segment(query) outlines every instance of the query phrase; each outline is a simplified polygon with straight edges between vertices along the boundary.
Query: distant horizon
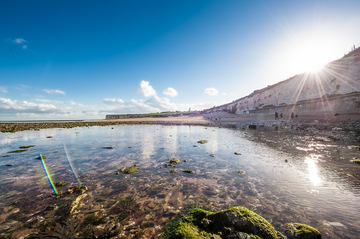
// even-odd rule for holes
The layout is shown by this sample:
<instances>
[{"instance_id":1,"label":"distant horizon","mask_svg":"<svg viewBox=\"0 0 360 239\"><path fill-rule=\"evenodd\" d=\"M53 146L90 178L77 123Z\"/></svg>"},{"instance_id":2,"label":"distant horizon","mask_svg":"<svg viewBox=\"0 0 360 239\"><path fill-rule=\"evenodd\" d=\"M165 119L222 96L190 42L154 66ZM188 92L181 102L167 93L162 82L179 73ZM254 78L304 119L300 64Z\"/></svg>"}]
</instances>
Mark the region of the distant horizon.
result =
<instances>
[{"instance_id":1,"label":"distant horizon","mask_svg":"<svg viewBox=\"0 0 360 239\"><path fill-rule=\"evenodd\" d=\"M210 0L188 1L170 1L158 0L156 5L149 1L137 0L129 2L119 1L63 1L59 3L40 0L35 3L23 0L7 1L0 10L0 22L2 26L0 41L0 120L91 120L104 119L107 114L128 114L173 111L202 110L232 102L255 91L288 79L297 74L318 69L325 64L338 59L360 45L360 32L353 29L360 29L359 2L355 0L311 1L288 1L280 0L244 2L233 0L223 2Z\"/></svg>"}]
</instances>

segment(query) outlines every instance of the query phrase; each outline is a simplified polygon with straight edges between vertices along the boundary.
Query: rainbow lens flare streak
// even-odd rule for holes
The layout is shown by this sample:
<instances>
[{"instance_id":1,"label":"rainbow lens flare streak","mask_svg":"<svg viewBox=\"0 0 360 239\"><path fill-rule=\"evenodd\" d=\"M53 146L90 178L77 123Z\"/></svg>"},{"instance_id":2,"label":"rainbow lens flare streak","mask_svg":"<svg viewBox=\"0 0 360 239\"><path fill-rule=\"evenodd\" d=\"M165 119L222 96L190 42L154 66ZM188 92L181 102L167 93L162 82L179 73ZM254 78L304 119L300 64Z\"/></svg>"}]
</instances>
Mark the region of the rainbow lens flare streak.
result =
<instances>
[{"instance_id":1,"label":"rainbow lens flare streak","mask_svg":"<svg viewBox=\"0 0 360 239\"><path fill-rule=\"evenodd\" d=\"M79 178L78 177L78 176L72 165L71 160L70 162L70 157L68 153L67 148L65 144L63 144L64 149L66 157L67 160L74 175L74 176L79 184L79 185L83 185L82 184Z\"/></svg>"},{"instance_id":2,"label":"rainbow lens flare streak","mask_svg":"<svg viewBox=\"0 0 360 239\"><path fill-rule=\"evenodd\" d=\"M55 194L58 195L58 192L51 178L51 176L48 171L47 167L43 158L42 154L39 154L39 158L40 157L43 168L48 179L49 183L51 186Z\"/></svg>"}]
</instances>

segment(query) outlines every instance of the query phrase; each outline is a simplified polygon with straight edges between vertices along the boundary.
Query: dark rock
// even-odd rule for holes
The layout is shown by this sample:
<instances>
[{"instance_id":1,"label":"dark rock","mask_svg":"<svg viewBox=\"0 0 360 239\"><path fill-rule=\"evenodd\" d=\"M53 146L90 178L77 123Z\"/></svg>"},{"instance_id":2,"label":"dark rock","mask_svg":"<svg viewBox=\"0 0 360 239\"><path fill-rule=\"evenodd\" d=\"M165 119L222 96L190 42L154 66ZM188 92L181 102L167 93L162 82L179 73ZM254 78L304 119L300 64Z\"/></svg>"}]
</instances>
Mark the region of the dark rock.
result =
<instances>
[{"instance_id":1,"label":"dark rock","mask_svg":"<svg viewBox=\"0 0 360 239\"><path fill-rule=\"evenodd\" d=\"M248 128L254 130L258 129L257 128L257 126L255 125L249 125Z\"/></svg>"},{"instance_id":2,"label":"dark rock","mask_svg":"<svg viewBox=\"0 0 360 239\"><path fill-rule=\"evenodd\" d=\"M29 145L25 146L21 146L18 148L23 149L27 149L33 147L35 147L35 145Z\"/></svg>"},{"instance_id":3,"label":"dark rock","mask_svg":"<svg viewBox=\"0 0 360 239\"><path fill-rule=\"evenodd\" d=\"M194 174L194 171L189 169L185 170L182 171L185 173Z\"/></svg>"},{"instance_id":4,"label":"dark rock","mask_svg":"<svg viewBox=\"0 0 360 239\"><path fill-rule=\"evenodd\" d=\"M243 175L246 173L244 170L240 170L236 171L238 174Z\"/></svg>"}]
</instances>

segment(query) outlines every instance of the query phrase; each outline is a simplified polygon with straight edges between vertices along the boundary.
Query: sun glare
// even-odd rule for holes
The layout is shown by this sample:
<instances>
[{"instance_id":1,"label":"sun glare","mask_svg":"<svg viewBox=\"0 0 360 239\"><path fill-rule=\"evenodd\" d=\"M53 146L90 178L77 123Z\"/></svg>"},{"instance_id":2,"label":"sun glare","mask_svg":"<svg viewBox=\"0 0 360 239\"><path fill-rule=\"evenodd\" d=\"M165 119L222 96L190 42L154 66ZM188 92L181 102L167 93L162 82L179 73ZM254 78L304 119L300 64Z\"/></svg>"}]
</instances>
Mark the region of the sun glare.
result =
<instances>
[{"instance_id":1,"label":"sun glare","mask_svg":"<svg viewBox=\"0 0 360 239\"><path fill-rule=\"evenodd\" d=\"M288 77L298 74L305 73L318 73L323 69L325 65L339 57L339 45L337 39L330 34L311 32L302 32L302 34L297 34L291 38L283 41L279 46L276 55L272 55L272 61L277 61L277 66L276 68L279 73Z\"/></svg>"},{"instance_id":2,"label":"sun glare","mask_svg":"<svg viewBox=\"0 0 360 239\"><path fill-rule=\"evenodd\" d=\"M294 46L293 51L293 58L292 63L296 69L298 67L298 73L307 72L318 72L323 68L325 64L332 60L330 52L331 48L327 43L322 41L318 39L311 39L309 40L300 42Z\"/></svg>"}]
</instances>

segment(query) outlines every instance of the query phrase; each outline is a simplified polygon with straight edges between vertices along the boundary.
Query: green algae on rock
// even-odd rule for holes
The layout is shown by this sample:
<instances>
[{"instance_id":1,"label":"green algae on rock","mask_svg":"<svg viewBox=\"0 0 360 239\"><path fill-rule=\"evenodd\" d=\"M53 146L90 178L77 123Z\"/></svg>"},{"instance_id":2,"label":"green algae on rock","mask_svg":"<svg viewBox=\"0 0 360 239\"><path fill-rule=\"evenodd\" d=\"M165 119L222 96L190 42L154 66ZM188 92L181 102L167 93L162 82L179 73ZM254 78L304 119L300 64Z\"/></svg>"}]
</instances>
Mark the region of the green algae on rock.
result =
<instances>
[{"instance_id":1,"label":"green algae on rock","mask_svg":"<svg viewBox=\"0 0 360 239\"><path fill-rule=\"evenodd\" d=\"M168 223L163 232L162 239L183 239L187 238L202 239L240 238L255 239L275 239L286 238L280 232L276 231L272 225L265 219L256 213L244 207L239 206L235 207L232 207L226 210L216 212L212 212L197 208L190 210L188 214L178 219L173 220ZM289 239L314 239L321 238L321 234L316 229L304 224L294 223L288 223L286 226L286 232Z\"/></svg>"},{"instance_id":2,"label":"green algae on rock","mask_svg":"<svg viewBox=\"0 0 360 239\"><path fill-rule=\"evenodd\" d=\"M171 169L170 172L171 173L176 174L174 173L178 173L178 170L176 169Z\"/></svg>"},{"instance_id":3,"label":"green algae on rock","mask_svg":"<svg viewBox=\"0 0 360 239\"><path fill-rule=\"evenodd\" d=\"M207 140L200 140L196 143L204 144L208 142Z\"/></svg>"},{"instance_id":4,"label":"green algae on rock","mask_svg":"<svg viewBox=\"0 0 360 239\"><path fill-rule=\"evenodd\" d=\"M126 169L124 173L127 174L131 174L136 172L140 169L138 168L140 167L134 166L131 167Z\"/></svg>"},{"instance_id":5,"label":"green algae on rock","mask_svg":"<svg viewBox=\"0 0 360 239\"><path fill-rule=\"evenodd\" d=\"M240 155L242 154L238 152L234 152L235 155Z\"/></svg>"},{"instance_id":6,"label":"green algae on rock","mask_svg":"<svg viewBox=\"0 0 360 239\"><path fill-rule=\"evenodd\" d=\"M215 157L215 155L213 154L208 155L211 157Z\"/></svg>"},{"instance_id":7,"label":"green algae on rock","mask_svg":"<svg viewBox=\"0 0 360 239\"><path fill-rule=\"evenodd\" d=\"M105 146L100 148L104 149L113 149L113 147L111 146Z\"/></svg>"},{"instance_id":8,"label":"green algae on rock","mask_svg":"<svg viewBox=\"0 0 360 239\"><path fill-rule=\"evenodd\" d=\"M66 184L69 184L64 181L58 181L60 182L56 182L55 185L57 187L62 187L68 185Z\"/></svg>"},{"instance_id":9,"label":"green algae on rock","mask_svg":"<svg viewBox=\"0 0 360 239\"><path fill-rule=\"evenodd\" d=\"M316 229L308 225L299 223L288 223L284 226L286 227L286 231L285 232L288 239L319 239L322 237L320 232Z\"/></svg>"},{"instance_id":10,"label":"green algae on rock","mask_svg":"<svg viewBox=\"0 0 360 239\"><path fill-rule=\"evenodd\" d=\"M254 238L265 238L274 239L278 238L278 233L268 221L259 215L251 211L244 207L232 207L229 209L213 213L202 209L192 209L189 213L178 220L170 223L168 227L164 230L163 239L167 239L174 238L178 239L187 238Z\"/></svg>"},{"instance_id":11,"label":"green algae on rock","mask_svg":"<svg viewBox=\"0 0 360 239\"><path fill-rule=\"evenodd\" d=\"M174 158L170 160L170 164L173 165L181 163L180 162L180 160L176 158Z\"/></svg>"},{"instance_id":12,"label":"green algae on rock","mask_svg":"<svg viewBox=\"0 0 360 239\"><path fill-rule=\"evenodd\" d=\"M16 150L8 152L6 153L19 153L27 151L27 149L18 149L20 150Z\"/></svg>"},{"instance_id":13,"label":"green algae on rock","mask_svg":"<svg viewBox=\"0 0 360 239\"><path fill-rule=\"evenodd\" d=\"M360 158L356 158L352 160L351 161L355 163L360 164Z\"/></svg>"}]
</instances>

